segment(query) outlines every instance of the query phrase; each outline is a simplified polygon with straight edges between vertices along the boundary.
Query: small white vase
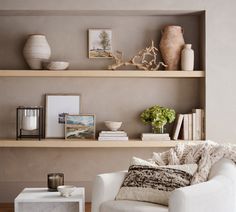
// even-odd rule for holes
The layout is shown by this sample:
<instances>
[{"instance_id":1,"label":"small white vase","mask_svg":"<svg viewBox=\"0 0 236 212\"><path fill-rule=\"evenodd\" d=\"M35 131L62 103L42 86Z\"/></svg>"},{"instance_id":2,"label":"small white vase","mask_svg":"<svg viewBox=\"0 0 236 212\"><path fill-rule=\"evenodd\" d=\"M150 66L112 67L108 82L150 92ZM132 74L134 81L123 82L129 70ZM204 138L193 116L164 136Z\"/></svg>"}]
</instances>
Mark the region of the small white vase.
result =
<instances>
[{"instance_id":1,"label":"small white vase","mask_svg":"<svg viewBox=\"0 0 236 212\"><path fill-rule=\"evenodd\" d=\"M185 71L193 71L194 69L194 51L191 49L192 45L190 44L185 44L183 49L181 53L181 69Z\"/></svg>"},{"instance_id":2,"label":"small white vase","mask_svg":"<svg viewBox=\"0 0 236 212\"><path fill-rule=\"evenodd\" d=\"M46 38L45 35L30 35L26 42L23 50L23 54L27 62L31 69L42 69L42 63L43 61L47 61L50 58L51 54L51 50Z\"/></svg>"}]
</instances>

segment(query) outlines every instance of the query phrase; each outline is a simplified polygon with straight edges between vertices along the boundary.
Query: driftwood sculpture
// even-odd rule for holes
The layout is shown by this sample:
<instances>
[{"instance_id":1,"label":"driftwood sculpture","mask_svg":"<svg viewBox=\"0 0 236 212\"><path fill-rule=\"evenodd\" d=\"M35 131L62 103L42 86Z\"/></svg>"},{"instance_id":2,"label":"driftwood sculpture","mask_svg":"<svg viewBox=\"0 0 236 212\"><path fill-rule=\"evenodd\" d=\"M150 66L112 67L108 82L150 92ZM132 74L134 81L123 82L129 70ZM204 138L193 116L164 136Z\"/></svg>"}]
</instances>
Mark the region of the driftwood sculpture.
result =
<instances>
[{"instance_id":1,"label":"driftwood sculpture","mask_svg":"<svg viewBox=\"0 0 236 212\"><path fill-rule=\"evenodd\" d=\"M138 52L138 54L130 59L130 60L126 62L123 60L123 56L122 52L118 51L116 51L116 54L114 54L110 53L110 55L115 61L115 63L111 65L108 66L108 69L112 70L116 70L118 68L122 66L129 66L129 65L137 67L139 69L149 71L155 71L159 69L161 65L165 67L168 67L162 62L158 62L157 64L157 53L159 52L157 48L154 45L154 43L153 40L151 46L144 49Z\"/></svg>"}]
</instances>

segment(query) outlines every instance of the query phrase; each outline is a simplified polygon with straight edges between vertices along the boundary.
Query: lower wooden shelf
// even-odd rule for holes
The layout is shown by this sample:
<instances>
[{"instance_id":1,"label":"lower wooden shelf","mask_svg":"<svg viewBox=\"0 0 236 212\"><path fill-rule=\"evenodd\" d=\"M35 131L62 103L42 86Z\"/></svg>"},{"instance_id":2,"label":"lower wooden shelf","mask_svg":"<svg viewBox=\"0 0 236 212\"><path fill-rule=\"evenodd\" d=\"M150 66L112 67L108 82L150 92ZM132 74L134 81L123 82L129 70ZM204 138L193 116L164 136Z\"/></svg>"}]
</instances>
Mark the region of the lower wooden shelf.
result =
<instances>
[{"instance_id":1,"label":"lower wooden shelf","mask_svg":"<svg viewBox=\"0 0 236 212\"><path fill-rule=\"evenodd\" d=\"M123 147L128 147L126 148L135 147L164 147L162 148L169 147L173 147L180 143L195 144L203 143L205 141L186 141L182 140L174 141L173 140L169 141L143 141L136 139L138 140L120 141L108 141L86 140L77 140L69 141L62 139L45 139L40 141L36 140L17 140L4 139L0 140L0 147L8 147L27 148L31 147L32 148L102 148Z\"/></svg>"}]
</instances>

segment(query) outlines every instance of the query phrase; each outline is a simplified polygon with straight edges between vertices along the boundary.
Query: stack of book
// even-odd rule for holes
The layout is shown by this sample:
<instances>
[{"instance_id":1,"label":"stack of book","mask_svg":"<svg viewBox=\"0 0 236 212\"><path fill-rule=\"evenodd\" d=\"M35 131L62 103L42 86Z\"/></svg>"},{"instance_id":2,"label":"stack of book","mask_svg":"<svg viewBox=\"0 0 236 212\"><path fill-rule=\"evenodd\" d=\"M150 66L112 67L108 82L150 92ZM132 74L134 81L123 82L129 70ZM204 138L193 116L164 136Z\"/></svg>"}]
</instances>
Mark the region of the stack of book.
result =
<instances>
[{"instance_id":1,"label":"stack of book","mask_svg":"<svg viewBox=\"0 0 236 212\"><path fill-rule=\"evenodd\" d=\"M122 131L101 131L99 134L98 141L128 141L128 137L126 132Z\"/></svg>"},{"instance_id":2,"label":"stack of book","mask_svg":"<svg viewBox=\"0 0 236 212\"><path fill-rule=\"evenodd\" d=\"M204 132L204 110L202 109L194 109L193 108L192 113L186 114L178 114L176 120L172 139L175 140L181 139L186 140L204 140L205 135Z\"/></svg>"},{"instance_id":3,"label":"stack of book","mask_svg":"<svg viewBox=\"0 0 236 212\"><path fill-rule=\"evenodd\" d=\"M170 137L168 133L164 134L160 134L146 133L142 133L141 139L143 140L141 141L165 141L170 140Z\"/></svg>"}]
</instances>

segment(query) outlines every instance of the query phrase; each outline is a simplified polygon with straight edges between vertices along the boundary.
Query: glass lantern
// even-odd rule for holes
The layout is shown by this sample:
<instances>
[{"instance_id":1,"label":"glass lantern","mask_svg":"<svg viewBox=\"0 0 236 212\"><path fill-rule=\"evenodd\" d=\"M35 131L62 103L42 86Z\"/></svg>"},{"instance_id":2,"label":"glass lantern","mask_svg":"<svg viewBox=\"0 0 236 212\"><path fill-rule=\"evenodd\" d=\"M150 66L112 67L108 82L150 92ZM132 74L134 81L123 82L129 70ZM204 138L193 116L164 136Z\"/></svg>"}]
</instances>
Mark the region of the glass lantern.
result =
<instances>
[{"instance_id":1,"label":"glass lantern","mask_svg":"<svg viewBox=\"0 0 236 212\"><path fill-rule=\"evenodd\" d=\"M16 121L16 138L17 140L23 138L37 138L40 140L42 137L43 139L43 107L40 106L30 107L21 106L17 108Z\"/></svg>"}]
</instances>

